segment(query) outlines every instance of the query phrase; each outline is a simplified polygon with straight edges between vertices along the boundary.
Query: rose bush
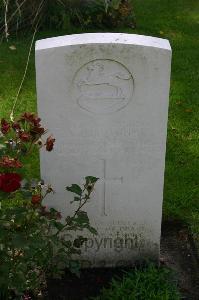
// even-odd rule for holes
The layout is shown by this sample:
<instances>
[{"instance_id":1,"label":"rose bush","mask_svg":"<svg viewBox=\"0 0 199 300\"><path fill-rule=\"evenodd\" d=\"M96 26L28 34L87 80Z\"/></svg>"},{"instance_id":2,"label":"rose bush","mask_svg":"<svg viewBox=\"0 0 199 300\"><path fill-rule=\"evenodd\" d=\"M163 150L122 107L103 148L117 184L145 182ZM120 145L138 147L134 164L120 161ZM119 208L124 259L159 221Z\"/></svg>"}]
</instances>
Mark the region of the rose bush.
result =
<instances>
[{"instance_id":1,"label":"rose bush","mask_svg":"<svg viewBox=\"0 0 199 300\"><path fill-rule=\"evenodd\" d=\"M61 277L65 268L69 268L73 272L78 272L78 261L74 264L73 259L73 255L79 255L81 246L86 239L82 236L77 234L75 240L67 240L62 237L65 231L74 231L79 232L86 229L90 231L92 234L96 234L96 230L91 226L86 212L82 210L84 206L90 198L95 184L98 179L94 177L89 176L85 178L85 182L82 187L74 183L66 189L74 194L74 200L77 205L72 216L63 217L60 212L53 208L46 207L44 203L46 196L54 192L52 187L41 180L35 181L28 181L23 178L23 167L25 166L26 158L31 154L33 149L43 147L47 151L52 151L55 141L54 137L51 135L44 139L46 131L41 124L41 119L34 114L26 112L17 119L13 121L1 119L0 148L0 275L0 299L31 299L38 298L46 288L46 279L53 276Z\"/></svg>"}]
</instances>

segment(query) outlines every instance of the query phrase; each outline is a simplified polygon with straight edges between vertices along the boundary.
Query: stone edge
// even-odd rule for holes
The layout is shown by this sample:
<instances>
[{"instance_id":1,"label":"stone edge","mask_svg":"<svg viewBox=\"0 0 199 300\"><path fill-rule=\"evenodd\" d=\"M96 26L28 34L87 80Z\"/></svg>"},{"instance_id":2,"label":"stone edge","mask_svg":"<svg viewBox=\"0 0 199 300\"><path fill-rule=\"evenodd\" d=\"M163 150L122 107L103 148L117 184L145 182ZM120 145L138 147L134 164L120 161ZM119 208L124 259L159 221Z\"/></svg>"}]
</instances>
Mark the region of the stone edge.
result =
<instances>
[{"instance_id":1,"label":"stone edge","mask_svg":"<svg viewBox=\"0 0 199 300\"><path fill-rule=\"evenodd\" d=\"M63 47L75 45L96 44L120 44L131 45L155 48L165 50L171 52L171 47L169 41L166 39L148 36L134 34L118 33L84 33L78 34L68 35L44 39L36 41L35 51L38 51L60 47Z\"/></svg>"}]
</instances>

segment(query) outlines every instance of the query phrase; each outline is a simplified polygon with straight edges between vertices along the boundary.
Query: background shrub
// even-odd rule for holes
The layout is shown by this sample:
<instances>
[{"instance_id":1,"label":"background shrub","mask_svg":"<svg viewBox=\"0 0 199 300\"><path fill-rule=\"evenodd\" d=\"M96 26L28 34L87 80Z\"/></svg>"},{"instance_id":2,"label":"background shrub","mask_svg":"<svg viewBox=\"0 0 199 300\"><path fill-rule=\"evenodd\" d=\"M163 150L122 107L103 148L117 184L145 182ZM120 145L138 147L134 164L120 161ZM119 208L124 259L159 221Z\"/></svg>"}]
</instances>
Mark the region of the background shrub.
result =
<instances>
[{"instance_id":1,"label":"background shrub","mask_svg":"<svg viewBox=\"0 0 199 300\"><path fill-rule=\"evenodd\" d=\"M3 0L0 4L0 32L7 36L11 32L16 32L22 29L27 29L29 30L36 27L39 22L40 29L59 29L66 30L70 29L70 26L76 26L86 28L114 28L118 26L126 26L135 27L135 18L133 12L133 8L130 0L30 0L23 0L13 1Z\"/></svg>"},{"instance_id":2,"label":"background shrub","mask_svg":"<svg viewBox=\"0 0 199 300\"><path fill-rule=\"evenodd\" d=\"M99 28L112 28L120 26L128 26L135 27L135 19L133 13L133 8L131 4L131 1L127 0L88 0L86 1L79 1L79 3L75 8L73 5L73 14L71 15L71 19L72 23L81 25L82 26L92 27Z\"/></svg>"}]
</instances>

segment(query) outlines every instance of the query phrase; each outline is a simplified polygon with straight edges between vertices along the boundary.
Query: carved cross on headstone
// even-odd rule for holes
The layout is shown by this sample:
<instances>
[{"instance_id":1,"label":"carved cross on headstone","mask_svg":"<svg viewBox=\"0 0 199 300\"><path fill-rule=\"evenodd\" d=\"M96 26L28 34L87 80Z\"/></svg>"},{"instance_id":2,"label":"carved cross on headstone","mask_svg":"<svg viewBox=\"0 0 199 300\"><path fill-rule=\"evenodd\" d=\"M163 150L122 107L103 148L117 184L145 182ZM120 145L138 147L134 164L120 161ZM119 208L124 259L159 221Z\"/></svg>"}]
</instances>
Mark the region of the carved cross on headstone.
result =
<instances>
[{"instance_id":1,"label":"carved cross on headstone","mask_svg":"<svg viewBox=\"0 0 199 300\"><path fill-rule=\"evenodd\" d=\"M107 201L108 203L107 194L107 183L120 184L123 182L123 177L107 177L107 161L104 159L102 159L103 165L103 177L100 178L100 180L103 184L103 193L102 197L103 201L102 208L102 215L106 216L108 215L107 208Z\"/></svg>"}]
</instances>

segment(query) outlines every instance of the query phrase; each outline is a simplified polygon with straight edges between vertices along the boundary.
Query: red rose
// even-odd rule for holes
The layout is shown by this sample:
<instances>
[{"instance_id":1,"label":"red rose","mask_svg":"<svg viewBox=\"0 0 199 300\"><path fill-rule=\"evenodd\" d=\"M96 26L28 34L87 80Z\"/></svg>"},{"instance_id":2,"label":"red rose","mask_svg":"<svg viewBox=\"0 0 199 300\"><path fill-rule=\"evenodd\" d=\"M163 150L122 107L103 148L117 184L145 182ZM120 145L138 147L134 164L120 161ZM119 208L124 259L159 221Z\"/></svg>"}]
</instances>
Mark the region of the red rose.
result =
<instances>
[{"instance_id":1,"label":"red rose","mask_svg":"<svg viewBox=\"0 0 199 300\"><path fill-rule=\"evenodd\" d=\"M2 187L3 178L4 174L0 174L0 191Z\"/></svg>"},{"instance_id":2,"label":"red rose","mask_svg":"<svg viewBox=\"0 0 199 300\"><path fill-rule=\"evenodd\" d=\"M21 181L22 179L20 175L16 173L6 173L4 174L0 174L0 190L4 191L5 192L9 193L13 192L17 190L21 187Z\"/></svg>"},{"instance_id":3,"label":"red rose","mask_svg":"<svg viewBox=\"0 0 199 300\"><path fill-rule=\"evenodd\" d=\"M4 119L2 119L1 122L1 132L4 134L8 133L8 132L10 129L10 124Z\"/></svg>"},{"instance_id":4,"label":"red rose","mask_svg":"<svg viewBox=\"0 0 199 300\"><path fill-rule=\"evenodd\" d=\"M46 144L46 150L48 151L52 151L53 149L54 144L55 140L52 136L49 136L46 141L45 146Z\"/></svg>"},{"instance_id":5,"label":"red rose","mask_svg":"<svg viewBox=\"0 0 199 300\"><path fill-rule=\"evenodd\" d=\"M31 200L32 204L39 204L41 201L41 195L32 195L32 199Z\"/></svg>"}]
</instances>

